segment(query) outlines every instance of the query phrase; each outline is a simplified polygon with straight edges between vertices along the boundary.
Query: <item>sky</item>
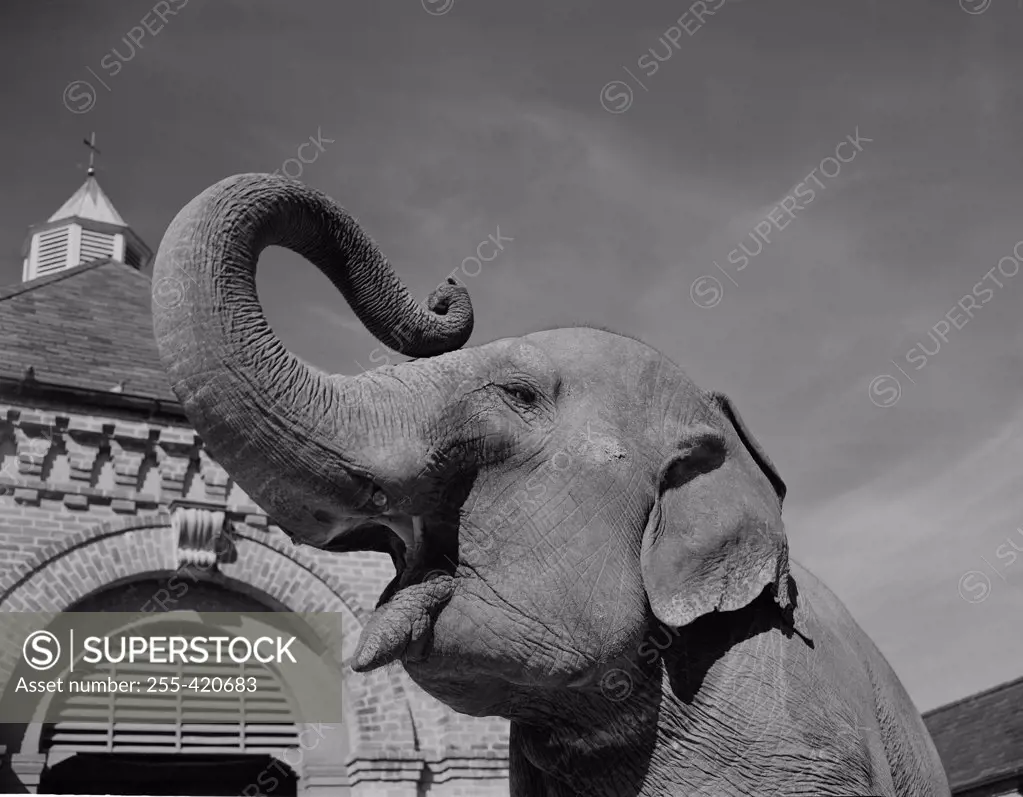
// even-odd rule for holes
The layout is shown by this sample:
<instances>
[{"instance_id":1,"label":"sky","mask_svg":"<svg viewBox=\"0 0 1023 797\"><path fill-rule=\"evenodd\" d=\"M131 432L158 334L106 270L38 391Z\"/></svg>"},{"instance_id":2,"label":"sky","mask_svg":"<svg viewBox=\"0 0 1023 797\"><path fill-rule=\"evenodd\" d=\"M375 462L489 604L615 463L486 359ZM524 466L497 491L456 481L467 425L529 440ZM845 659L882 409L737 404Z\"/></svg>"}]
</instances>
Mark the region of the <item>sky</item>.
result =
<instances>
[{"instance_id":1,"label":"sky","mask_svg":"<svg viewBox=\"0 0 1023 797\"><path fill-rule=\"evenodd\" d=\"M470 345L548 327L599 324L642 339L676 361L702 387L728 392L788 483L785 513L792 554L833 588L889 660L922 710L1023 675L1023 562L1007 544L1023 549L1023 501L1018 484L1023 451L1023 274L1019 276L1023 109L1018 100L1023 10L1018 0L809 3L790 0L708 0L704 3L458 0L295 0L89 1L5 0L0 15L4 173L0 202L0 285L19 281L27 226L46 220L83 181L89 153L81 140L96 132L99 182L125 219L154 250L175 213L204 188L235 173L282 170L337 199L361 221L416 296L424 297L451 272L469 288L477 318ZM271 324L296 354L329 372L356 373L387 358L325 278L294 254L274 249L261 258L258 285ZM490 262L467 261L490 235L503 239Z\"/></svg>"}]
</instances>

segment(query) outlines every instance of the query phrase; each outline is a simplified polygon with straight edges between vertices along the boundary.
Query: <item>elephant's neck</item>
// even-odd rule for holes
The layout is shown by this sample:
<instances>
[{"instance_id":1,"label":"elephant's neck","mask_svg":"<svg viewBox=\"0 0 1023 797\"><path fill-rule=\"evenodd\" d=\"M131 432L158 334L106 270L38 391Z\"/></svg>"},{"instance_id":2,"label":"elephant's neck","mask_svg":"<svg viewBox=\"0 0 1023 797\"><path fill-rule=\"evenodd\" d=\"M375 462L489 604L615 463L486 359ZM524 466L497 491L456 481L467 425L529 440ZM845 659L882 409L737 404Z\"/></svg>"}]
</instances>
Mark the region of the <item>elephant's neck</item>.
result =
<instances>
[{"instance_id":1,"label":"elephant's neck","mask_svg":"<svg viewBox=\"0 0 1023 797\"><path fill-rule=\"evenodd\" d=\"M567 797L582 794L592 797L663 797L702 792L718 775L721 760L742 759L742 740L727 737L718 703L726 699L736 708L738 696L725 694L725 684L704 683L697 700L687 703L672 693L669 674L658 667L660 677L635 683L633 692L608 712L606 699L590 707L589 713L581 706L573 724L535 724L512 721L512 782L529 785L513 788L511 797ZM715 756L713 761L707 753L708 743Z\"/></svg>"},{"instance_id":2,"label":"elephant's neck","mask_svg":"<svg viewBox=\"0 0 1023 797\"><path fill-rule=\"evenodd\" d=\"M599 696L595 699L575 696L564 703L560 695L550 708L557 716L533 716L529 720L512 720L511 746L513 797L553 796L584 794L600 797L604 795L640 795L635 786L643 782L646 765L642 751L652 752L658 745L659 688L653 688L655 681L652 673L647 677L631 679L632 690L626 699L614 702ZM530 785L516 788L517 783Z\"/></svg>"},{"instance_id":3,"label":"elephant's neck","mask_svg":"<svg viewBox=\"0 0 1023 797\"><path fill-rule=\"evenodd\" d=\"M642 656L628 669L605 673L600 694L559 696L550 710L558 714L513 720L512 755L546 785L541 789L513 791L513 797L537 794L648 797L695 793L719 783L725 794L745 777L743 762L764 731L765 718L776 714L778 650L782 635L766 629L751 605L751 621L739 640L731 628L719 629L706 622L682 631L653 634L648 638L657 657Z\"/></svg>"}]
</instances>

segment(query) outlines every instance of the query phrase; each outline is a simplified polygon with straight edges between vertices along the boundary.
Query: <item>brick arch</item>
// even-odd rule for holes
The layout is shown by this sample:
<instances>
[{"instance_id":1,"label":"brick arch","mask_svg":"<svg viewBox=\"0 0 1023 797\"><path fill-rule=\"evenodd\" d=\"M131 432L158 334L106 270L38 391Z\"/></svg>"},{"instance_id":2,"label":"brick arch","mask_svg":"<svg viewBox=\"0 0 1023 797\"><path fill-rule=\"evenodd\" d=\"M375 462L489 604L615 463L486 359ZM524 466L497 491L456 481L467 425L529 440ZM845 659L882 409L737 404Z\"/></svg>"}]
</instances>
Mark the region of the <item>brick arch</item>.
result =
<instances>
[{"instance_id":1,"label":"brick arch","mask_svg":"<svg viewBox=\"0 0 1023 797\"><path fill-rule=\"evenodd\" d=\"M70 602L61 607L49 606L33 606L19 602L32 597L18 591L38 573L48 568L50 564L74 550L107 538L119 536L136 529L165 528L170 526L170 514L164 511L131 517L121 518L68 534L58 541L49 543L34 550L33 555L6 574L0 576L0 611L62 611L70 606ZM106 583L117 581L121 577L114 575ZM176 569L177 563L173 562L168 568ZM162 566L156 570L168 569ZM169 543L171 535L167 533Z\"/></svg>"},{"instance_id":2,"label":"brick arch","mask_svg":"<svg viewBox=\"0 0 1023 797\"><path fill-rule=\"evenodd\" d=\"M120 536L132 531L158 528L162 530L168 529L171 523L171 514L163 510L134 517L120 518L69 534L57 542L52 542L35 550L32 556L9 573L0 576L0 607L5 606L14 591L38 572L51 566L54 561L74 550L108 538ZM361 627L369 613L361 607L357 595L334 577L317 566L314 560L298 548L285 544L280 540L265 534L257 535L244 531L234 531L235 539L245 539L257 542L301 566L330 589L342 602L346 611L355 617ZM170 533L166 531L159 547L165 558L155 560L163 563L153 571L176 570L178 566L176 559L177 546ZM115 574L103 584L113 583L121 577ZM58 609L34 609L38 611L63 611L67 605Z\"/></svg>"},{"instance_id":3,"label":"brick arch","mask_svg":"<svg viewBox=\"0 0 1023 797\"><path fill-rule=\"evenodd\" d=\"M137 517L121 518L70 534L58 542L48 544L12 572L0 577L0 612L64 612L95 593L141 578L172 574L178 570L177 540L170 530L171 516L164 510ZM222 562L214 581L252 594L263 595L294 612L333 612L342 615L343 658L350 658L368 611L361 607L355 593L321 568L301 550L264 532L241 529L232 532L237 558L232 563ZM411 704L400 674L387 667L365 675L349 674L344 683L351 710L345 719L354 754L362 747L411 750L417 745ZM0 659L20 655L20 651L3 652ZM0 669L6 670L14 662L2 661Z\"/></svg>"}]
</instances>

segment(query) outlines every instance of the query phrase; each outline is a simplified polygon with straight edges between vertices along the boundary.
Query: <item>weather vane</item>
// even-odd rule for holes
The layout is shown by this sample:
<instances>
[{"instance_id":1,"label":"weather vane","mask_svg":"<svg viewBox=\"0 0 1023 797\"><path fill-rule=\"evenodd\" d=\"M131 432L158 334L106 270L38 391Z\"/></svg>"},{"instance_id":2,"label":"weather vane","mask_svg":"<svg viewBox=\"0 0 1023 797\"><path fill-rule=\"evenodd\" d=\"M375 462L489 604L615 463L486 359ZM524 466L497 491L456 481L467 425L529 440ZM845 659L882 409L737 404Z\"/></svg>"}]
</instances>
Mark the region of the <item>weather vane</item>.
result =
<instances>
[{"instance_id":1,"label":"weather vane","mask_svg":"<svg viewBox=\"0 0 1023 797\"><path fill-rule=\"evenodd\" d=\"M88 168L87 173L90 176L94 175L95 171L94 164L94 155L102 154L95 145L95 133L92 132L89 139L83 139L83 143L88 147L90 151Z\"/></svg>"}]
</instances>

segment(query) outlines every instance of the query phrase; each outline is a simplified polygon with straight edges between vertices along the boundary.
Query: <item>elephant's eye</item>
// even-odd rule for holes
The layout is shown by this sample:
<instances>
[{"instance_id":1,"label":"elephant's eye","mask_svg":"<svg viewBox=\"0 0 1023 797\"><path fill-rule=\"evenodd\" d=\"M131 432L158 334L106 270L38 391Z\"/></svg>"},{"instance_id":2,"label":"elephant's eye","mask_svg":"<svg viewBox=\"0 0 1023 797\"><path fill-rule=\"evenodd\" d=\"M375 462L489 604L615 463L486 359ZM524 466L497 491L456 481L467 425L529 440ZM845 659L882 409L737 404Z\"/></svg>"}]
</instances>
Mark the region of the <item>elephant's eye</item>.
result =
<instances>
[{"instance_id":1,"label":"elephant's eye","mask_svg":"<svg viewBox=\"0 0 1023 797\"><path fill-rule=\"evenodd\" d=\"M517 401L523 404L533 404L536 400L536 394L531 388L521 385L503 385L502 388L507 394Z\"/></svg>"}]
</instances>

